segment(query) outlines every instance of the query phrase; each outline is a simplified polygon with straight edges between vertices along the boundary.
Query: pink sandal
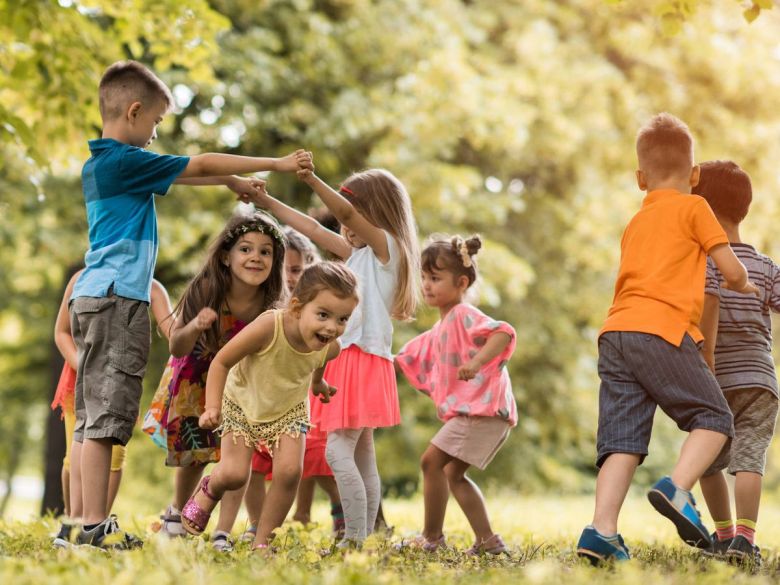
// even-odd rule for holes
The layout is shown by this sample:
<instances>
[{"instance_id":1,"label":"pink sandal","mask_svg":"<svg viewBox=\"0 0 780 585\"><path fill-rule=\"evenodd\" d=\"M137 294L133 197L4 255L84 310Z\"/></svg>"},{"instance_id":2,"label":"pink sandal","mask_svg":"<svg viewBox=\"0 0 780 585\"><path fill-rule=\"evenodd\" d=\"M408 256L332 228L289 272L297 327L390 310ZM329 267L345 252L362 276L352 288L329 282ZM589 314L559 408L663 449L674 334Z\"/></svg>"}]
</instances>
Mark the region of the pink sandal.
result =
<instances>
[{"instance_id":1,"label":"pink sandal","mask_svg":"<svg viewBox=\"0 0 780 585\"><path fill-rule=\"evenodd\" d=\"M181 520L183 528L190 534L197 536L203 533L207 526L212 512L204 510L195 500L195 496L200 491L207 497L216 503L219 501L208 489L210 476L205 476L201 481L198 489L189 499L183 508L181 514Z\"/></svg>"}]
</instances>

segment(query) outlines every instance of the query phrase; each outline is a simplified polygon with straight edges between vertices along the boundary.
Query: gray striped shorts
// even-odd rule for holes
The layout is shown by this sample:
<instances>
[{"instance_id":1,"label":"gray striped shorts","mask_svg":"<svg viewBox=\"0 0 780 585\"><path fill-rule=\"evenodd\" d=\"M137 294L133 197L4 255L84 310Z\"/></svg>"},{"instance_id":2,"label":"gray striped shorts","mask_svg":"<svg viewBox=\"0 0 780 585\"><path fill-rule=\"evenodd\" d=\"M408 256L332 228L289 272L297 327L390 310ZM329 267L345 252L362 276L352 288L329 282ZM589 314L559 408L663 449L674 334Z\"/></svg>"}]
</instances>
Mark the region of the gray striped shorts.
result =
<instances>
[{"instance_id":1,"label":"gray striped shorts","mask_svg":"<svg viewBox=\"0 0 780 585\"><path fill-rule=\"evenodd\" d=\"M770 390L751 388L727 391L725 395L734 417L735 436L724 448L716 460L704 475L708 476L727 468L729 473L733 475L739 472L750 472L763 475L766 463L766 454L774 434L776 420L778 412L778 399Z\"/></svg>"},{"instance_id":2,"label":"gray striped shorts","mask_svg":"<svg viewBox=\"0 0 780 585\"><path fill-rule=\"evenodd\" d=\"M686 334L681 345L677 347L655 335L638 332L625 332L611 331L601 335L598 342L599 352L598 370L601 381L599 397L599 413L596 466L600 467L609 455L615 453L641 454L640 464L648 453L654 415L657 405L684 431L703 429L715 431L731 437L734 431L732 414L716 379L707 366L692 338Z\"/></svg>"}]
</instances>

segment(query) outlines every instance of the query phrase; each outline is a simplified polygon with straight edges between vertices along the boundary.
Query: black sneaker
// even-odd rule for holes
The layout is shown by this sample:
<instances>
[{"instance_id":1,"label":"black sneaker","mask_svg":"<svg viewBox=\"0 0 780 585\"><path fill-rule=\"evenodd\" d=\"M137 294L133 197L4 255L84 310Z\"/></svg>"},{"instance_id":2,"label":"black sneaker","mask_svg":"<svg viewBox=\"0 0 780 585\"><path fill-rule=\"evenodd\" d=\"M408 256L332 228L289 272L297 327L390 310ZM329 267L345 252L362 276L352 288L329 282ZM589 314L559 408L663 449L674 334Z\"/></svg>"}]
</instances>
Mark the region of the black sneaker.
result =
<instances>
[{"instance_id":1,"label":"black sneaker","mask_svg":"<svg viewBox=\"0 0 780 585\"><path fill-rule=\"evenodd\" d=\"M55 548L70 548L74 546L76 538L79 532L79 525L69 519L65 519L62 523L58 532L53 539L52 544Z\"/></svg>"},{"instance_id":2,"label":"black sneaker","mask_svg":"<svg viewBox=\"0 0 780 585\"><path fill-rule=\"evenodd\" d=\"M735 564L757 568L761 566L762 560L759 547L752 544L742 535L737 535L732 542L725 554L727 559Z\"/></svg>"},{"instance_id":3,"label":"black sneaker","mask_svg":"<svg viewBox=\"0 0 780 585\"><path fill-rule=\"evenodd\" d=\"M115 515L112 515L91 530L87 531L82 528L74 542L78 545L86 545L109 550L128 550L143 547L143 541L133 535L125 532L119 528Z\"/></svg>"},{"instance_id":4,"label":"black sneaker","mask_svg":"<svg viewBox=\"0 0 780 585\"><path fill-rule=\"evenodd\" d=\"M712 533L710 536L712 543L709 549L702 550L703 555L719 559L725 559L726 553L734 538L730 538L723 540L719 540L717 537L717 533Z\"/></svg>"}]
</instances>

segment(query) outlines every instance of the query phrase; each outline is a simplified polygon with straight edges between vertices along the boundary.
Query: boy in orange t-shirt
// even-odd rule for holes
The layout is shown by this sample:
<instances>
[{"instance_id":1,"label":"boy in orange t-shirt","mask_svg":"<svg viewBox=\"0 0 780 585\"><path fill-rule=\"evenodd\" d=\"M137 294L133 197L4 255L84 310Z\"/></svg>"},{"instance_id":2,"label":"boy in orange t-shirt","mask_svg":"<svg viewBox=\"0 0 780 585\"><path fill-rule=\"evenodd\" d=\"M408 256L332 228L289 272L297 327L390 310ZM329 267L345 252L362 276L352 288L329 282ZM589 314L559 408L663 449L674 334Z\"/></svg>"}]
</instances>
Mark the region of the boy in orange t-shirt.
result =
<instances>
[{"instance_id":1,"label":"boy in orange t-shirt","mask_svg":"<svg viewBox=\"0 0 780 585\"><path fill-rule=\"evenodd\" d=\"M599 336L599 373L600 379L596 500L593 523L584 529L578 544L578 554L596 564L606 560L629 560L629 551L617 530L618 516L635 471L647 454L654 415L657 405L678 424L679 428L689 433L672 474L659 480L647 494L652 505L674 523L681 538L693 547L710 548L710 534L702 524L690 491L733 433L733 418L718 384L698 349L703 337L697 326L702 312L707 255L711 256L726 281L724 286L738 292L755 293L758 289L749 281L746 270L729 246L727 237L704 198L689 194L699 177L699 167L694 165L693 140L685 123L666 113L656 115L639 131L636 143L639 168L636 174L639 188L647 193L640 210L627 225L621 243L621 259L612 306Z\"/></svg>"}]
</instances>

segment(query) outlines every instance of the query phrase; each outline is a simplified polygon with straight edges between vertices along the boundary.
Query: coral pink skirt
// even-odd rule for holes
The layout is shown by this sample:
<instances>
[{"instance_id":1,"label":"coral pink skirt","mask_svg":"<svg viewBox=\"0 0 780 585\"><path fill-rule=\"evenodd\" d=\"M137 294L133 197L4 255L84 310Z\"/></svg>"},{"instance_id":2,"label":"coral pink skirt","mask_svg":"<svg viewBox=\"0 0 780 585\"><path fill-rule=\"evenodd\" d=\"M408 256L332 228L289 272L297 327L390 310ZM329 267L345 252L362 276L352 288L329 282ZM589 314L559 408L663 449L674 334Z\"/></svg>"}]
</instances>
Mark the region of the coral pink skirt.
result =
<instances>
[{"instance_id":1,"label":"coral pink skirt","mask_svg":"<svg viewBox=\"0 0 780 585\"><path fill-rule=\"evenodd\" d=\"M365 352L354 344L342 351L338 357L327 364L324 377L329 384L337 388L337 392L326 405L316 401L312 401L312 420L317 426L317 431L326 432L343 429L376 428L393 426L400 423L400 411L395 372L392 361Z\"/></svg>"}]
</instances>

